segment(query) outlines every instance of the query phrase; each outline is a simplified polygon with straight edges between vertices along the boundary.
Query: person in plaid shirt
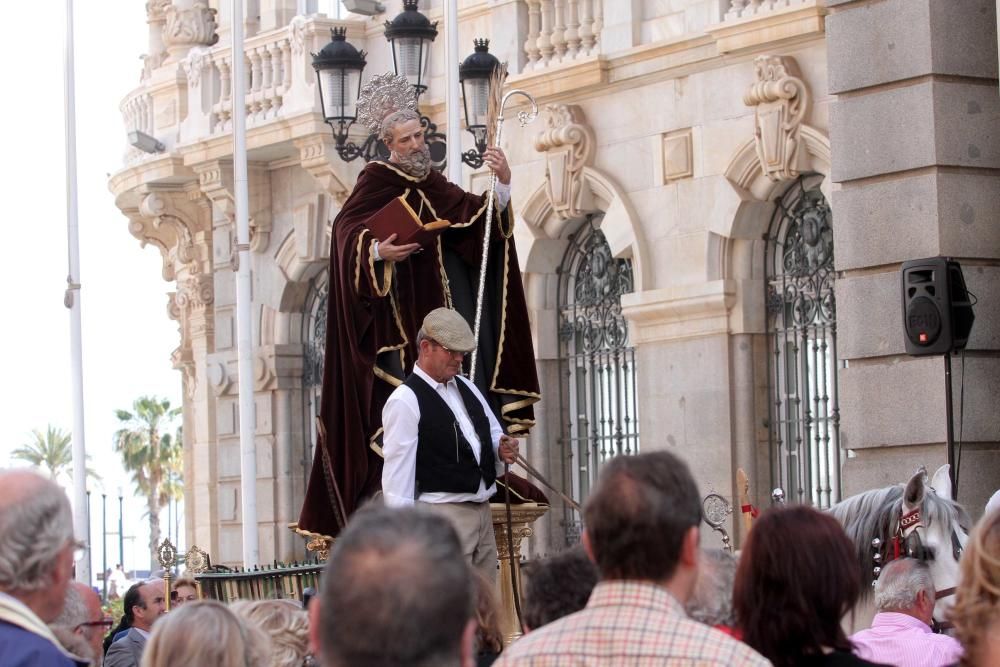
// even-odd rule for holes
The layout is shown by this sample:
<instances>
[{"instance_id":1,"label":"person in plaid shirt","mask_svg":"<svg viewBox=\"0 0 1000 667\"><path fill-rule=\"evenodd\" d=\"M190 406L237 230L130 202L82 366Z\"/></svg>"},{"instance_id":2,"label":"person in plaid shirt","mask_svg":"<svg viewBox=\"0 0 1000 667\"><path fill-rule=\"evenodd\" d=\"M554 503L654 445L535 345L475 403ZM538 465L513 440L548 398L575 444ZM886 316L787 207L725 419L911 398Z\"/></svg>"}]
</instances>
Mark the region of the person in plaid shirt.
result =
<instances>
[{"instance_id":1,"label":"person in plaid shirt","mask_svg":"<svg viewBox=\"0 0 1000 667\"><path fill-rule=\"evenodd\" d=\"M721 632L688 618L683 608L694 587L698 570L701 512L700 495L686 464L672 453L661 452L619 457L606 464L584 510L583 546L600 571L601 579L584 609L527 634L504 651L496 665L503 667L595 666L726 665L769 665L768 661L747 646Z\"/></svg>"}]
</instances>

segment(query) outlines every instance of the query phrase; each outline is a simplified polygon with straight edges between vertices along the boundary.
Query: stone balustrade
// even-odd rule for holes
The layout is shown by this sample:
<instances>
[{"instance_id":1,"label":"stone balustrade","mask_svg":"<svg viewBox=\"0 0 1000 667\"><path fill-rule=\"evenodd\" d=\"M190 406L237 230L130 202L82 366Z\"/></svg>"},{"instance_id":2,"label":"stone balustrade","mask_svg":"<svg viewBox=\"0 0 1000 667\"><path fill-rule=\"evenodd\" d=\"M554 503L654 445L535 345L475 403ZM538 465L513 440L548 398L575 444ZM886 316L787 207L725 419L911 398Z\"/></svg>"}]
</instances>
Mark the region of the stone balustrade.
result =
<instances>
[{"instance_id":1,"label":"stone balustrade","mask_svg":"<svg viewBox=\"0 0 1000 667\"><path fill-rule=\"evenodd\" d=\"M778 10L800 6L815 4L814 0L730 0L730 9L725 13L724 20L728 21L733 20L752 17Z\"/></svg>"},{"instance_id":2,"label":"stone balustrade","mask_svg":"<svg viewBox=\"0 0 1000 667\"><path fill-rule=\"evenodd\" d=\"M123 118L126 134L133 131L139 131L152 136L154 124L152 95L142 86L129 93L120 104L120 108ZM128 146L124 158L126 165L136 162L146 154L132 146Z\"/></svg>"},{"instance_id":3,"label":"stone balustrade","mask_svg":"<svg viewBox=\"0 0 1000 667\"><path fill-rule=\"evenodd\" d=\"M603 0L525 0L528 10L528 35L524 45L527 61L524 70L536 70L599 53L599 39L603 23Z\"/></svg>"}]
</instances>

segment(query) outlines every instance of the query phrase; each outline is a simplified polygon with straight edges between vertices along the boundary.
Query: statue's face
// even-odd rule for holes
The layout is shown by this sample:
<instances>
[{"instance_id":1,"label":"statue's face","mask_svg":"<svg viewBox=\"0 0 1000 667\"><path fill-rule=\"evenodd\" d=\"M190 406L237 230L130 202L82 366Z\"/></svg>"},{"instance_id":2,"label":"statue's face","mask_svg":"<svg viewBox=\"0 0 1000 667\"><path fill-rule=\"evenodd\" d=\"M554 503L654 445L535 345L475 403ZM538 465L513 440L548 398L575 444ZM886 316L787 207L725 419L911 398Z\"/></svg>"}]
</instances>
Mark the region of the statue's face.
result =
<instances>
[{"instance_id":1,"label":"statue's face","mask_svg":"<svg viewBox=\"0 0 1000 667\"><path fill-rule=\"evenodd\" d=\"M419 119L412 119L396 124L392 129L392 138L387 142L387 146L395 156L404 157L421 152L425 145L424 132Z\"/></svg>"}]
</instances>

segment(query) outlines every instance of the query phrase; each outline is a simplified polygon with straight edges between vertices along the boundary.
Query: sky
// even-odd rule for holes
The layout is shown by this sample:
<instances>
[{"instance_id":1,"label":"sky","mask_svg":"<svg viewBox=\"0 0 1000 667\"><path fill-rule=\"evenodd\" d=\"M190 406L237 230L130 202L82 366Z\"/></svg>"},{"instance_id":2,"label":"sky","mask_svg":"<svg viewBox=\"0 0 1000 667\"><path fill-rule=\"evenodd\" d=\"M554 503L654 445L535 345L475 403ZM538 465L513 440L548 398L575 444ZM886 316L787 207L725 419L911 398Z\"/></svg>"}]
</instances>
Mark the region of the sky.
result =
<instances>
[{"instance_id":1,"label":"sky","mask_svg":"<svg viewBox=\"0 0 1000 667\"><path fill-rule=\"evenodd\" d=\"M116 530L118 487L124 488L126 534L125 567L148 568L148 529L141 498L132 498L132 486L111 446L118 425L115 408L129 409L139 395L156 395L180 406L180 374L171 367L170 354L179 345L178 324L167 317L167 294L174 286L162 279L160 253L151 246L145 248L132 236L107 187L108 175L121 170L126 142L119 102L137 85L148 37L142 0L76 0L75 7L77 148L85 438L91 464L104 479L90 483L94 573L100 570L102 554L100 544L101 487L109 496L109 530ZM6 3L0 29L0 51L6 64L6 102L0 105L5 160L0 161L5 230L0 274L5 322L0 327L0 344L6 353L0 385L0 467L26 465L10 458L11 451L29 440L32 429L44 431L49 423L69 433L73 424L70 352L70 311L62 305L68 269L64 125L63 40L65 2ZM117 534L108 538L109 564L117 563Z\"/></svg>"}]
</instances>

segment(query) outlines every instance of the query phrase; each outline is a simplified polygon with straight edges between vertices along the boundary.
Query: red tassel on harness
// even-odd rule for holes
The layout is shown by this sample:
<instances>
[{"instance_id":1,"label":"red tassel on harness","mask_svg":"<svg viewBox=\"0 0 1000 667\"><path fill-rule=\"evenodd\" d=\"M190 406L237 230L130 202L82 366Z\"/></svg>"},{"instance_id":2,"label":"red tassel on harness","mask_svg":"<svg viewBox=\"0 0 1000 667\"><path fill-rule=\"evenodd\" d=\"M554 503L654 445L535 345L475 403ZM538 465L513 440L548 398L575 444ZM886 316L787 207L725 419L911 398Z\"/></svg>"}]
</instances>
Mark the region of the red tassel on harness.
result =
<instances>
[{"instance_id":1,"label":"red tassel on harness","mask_svg":"<svg viewBox=\"0 0 1000 667\"><path fill-rule=\"evenodd\" d=\"M901 539L898 535L892 538L893 560L900 558L901 548Z\"/></svg>"}]
</instances>

